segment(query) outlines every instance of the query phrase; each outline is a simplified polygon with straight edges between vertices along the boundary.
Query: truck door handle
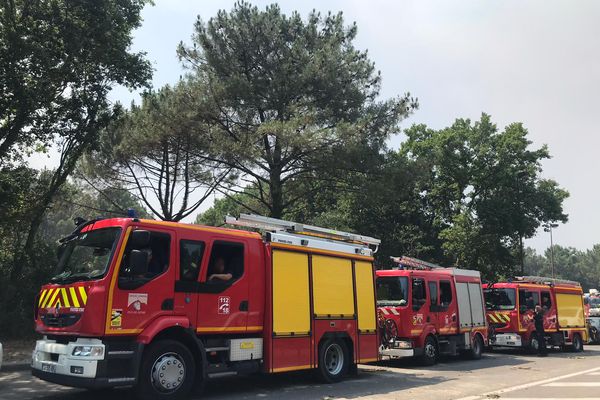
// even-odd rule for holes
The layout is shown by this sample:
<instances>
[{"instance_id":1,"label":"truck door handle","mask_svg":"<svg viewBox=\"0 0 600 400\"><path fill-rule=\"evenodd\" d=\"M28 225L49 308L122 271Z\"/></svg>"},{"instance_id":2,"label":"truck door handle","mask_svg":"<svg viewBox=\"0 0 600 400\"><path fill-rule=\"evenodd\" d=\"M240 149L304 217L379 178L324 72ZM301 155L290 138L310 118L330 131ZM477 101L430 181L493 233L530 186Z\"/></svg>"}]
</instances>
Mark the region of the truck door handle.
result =
<instances>
[{"instance_id":1,"label":"truck door handle","mask_svg":"<svg viewBox=\"0 0 600 400\"><path fill-rule=\"evenodd\" d=\"M239 307L239 311L248 311L248 300L243 300L245 301L241 301Z\"/></svg>"},{"instance_id":2,"label":"truck door handle","mask_svg":"<svg viewBox=\"0 0 600 400\"><path fill-rule=\"evenodd\" d=\"M428 316L426 320L429 324L430 321L430 317Z\"/></svg>"},{"instance_id":3,"label":"truck door handle","mask_svg":"<svg viewBox=\"0 0 600 400\"><path fill-rule=\"evenodd\" d=\"M456 320L456 315L453 315L452 317L452 321L455 322Z\"/></svg>"}]
</instances>

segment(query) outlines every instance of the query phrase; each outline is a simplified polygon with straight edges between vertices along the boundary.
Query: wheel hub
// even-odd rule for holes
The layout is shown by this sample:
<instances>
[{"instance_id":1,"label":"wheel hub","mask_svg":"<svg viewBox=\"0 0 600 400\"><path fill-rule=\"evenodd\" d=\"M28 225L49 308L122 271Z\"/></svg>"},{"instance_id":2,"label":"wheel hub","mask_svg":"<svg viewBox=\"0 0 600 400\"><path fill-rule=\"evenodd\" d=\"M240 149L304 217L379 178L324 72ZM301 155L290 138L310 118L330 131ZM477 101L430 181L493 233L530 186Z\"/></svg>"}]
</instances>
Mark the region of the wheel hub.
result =
<instances>
[{"instance_id":1,"label":"wheel hub","mask_svg":"<svg viewBox=\"0 0 600 400\"><path fill-rule=\"evenodd\" d=\"M157 358L153 365L151 375L151 380L154 387L160 391L165 392L171 392L176 390L183 382L185 378L185 364L179 355L174 353L166 353Z\"/></svg>"},{"instance_id":2,"label":"wheel hub","mask_svg":"<svg viewBox=\"0 0 600 400\"><path fill-rule=\"evenodd\" d=\"M344 356L342 348L337 343L333 343L327 348L325 352L325 365L327 370L331 375L335 375L339 374L343 367L344 363Z\"/></svg>"},{"instance_id":3,"label":"wheel hub","mask_svg":"<svg viewBox=\"0 0 600 400\"><path fill-rule=\"evenodd\" d=\"M429 343L425 346L425 352L427 356L431 358L435 357L435 348L433 344Z\"/></svg>"}]
</instances>

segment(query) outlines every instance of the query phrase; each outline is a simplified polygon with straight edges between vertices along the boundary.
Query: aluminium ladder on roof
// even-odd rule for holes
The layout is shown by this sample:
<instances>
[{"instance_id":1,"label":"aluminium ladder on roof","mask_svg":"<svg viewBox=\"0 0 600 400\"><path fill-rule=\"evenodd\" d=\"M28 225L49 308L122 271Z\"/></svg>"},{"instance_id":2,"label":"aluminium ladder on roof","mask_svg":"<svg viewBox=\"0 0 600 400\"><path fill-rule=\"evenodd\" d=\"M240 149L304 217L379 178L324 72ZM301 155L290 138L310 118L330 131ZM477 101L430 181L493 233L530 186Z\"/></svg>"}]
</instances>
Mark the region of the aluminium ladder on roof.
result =
<instances>
[{"instance_id":1,"label":"aluminium ladder on roof","mask_svg":"<svg viewBox=\"0 0 600 400\"><path fill-rule=\"evenodd\" d=\"M288 244L299 244L304 246L364 255L372 255L376 250L381 241L378 239L367 236L304 224L267 217L250 214L242 214L237 218L226 215L225 222L231 225L248 227L260 229L265 231L274 232L267 236L272 241ZM376 249L371 249L372 245Z\"/></svg>"},{"instance_id":2,"label":"aluminium ladder on roof","mask_svg":"<svg viewBox=\"0 0 600 400\"><path fill-rule=\"evenodd\" d=\"M548 277L532 276L523 276L515 278L521 283L524 282L540 284L566 284L570 285L581 286L580 282L570 280L553 278Z\"/></svg>"},{"instance_id":3,"label":"aluminium ladder on roof","mask_svg":"<svg viewBox=\"0 0 600 400\"><path fill-rule=\"evenodd\" d=\"M393 257L393 256L389 258L391 258L393 262L397 263L401 265L413 268L420 269L448 269L439 265L427 262L416 258L404 256L398 257Z\"/></svg>"}]
</instances>

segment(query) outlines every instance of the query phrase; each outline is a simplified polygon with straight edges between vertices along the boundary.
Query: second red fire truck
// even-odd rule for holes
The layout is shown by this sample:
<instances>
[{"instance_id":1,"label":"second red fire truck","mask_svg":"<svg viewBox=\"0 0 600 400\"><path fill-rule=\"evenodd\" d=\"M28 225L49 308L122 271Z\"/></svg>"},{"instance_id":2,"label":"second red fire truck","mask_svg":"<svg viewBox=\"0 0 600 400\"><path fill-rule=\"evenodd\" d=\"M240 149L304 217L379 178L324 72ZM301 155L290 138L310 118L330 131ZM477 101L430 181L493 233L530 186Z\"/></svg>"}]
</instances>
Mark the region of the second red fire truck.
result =
<instances>
[{"instance_id":1,"label":"second red fire truck","mask_svg":"<svg viewBox=\"0 0 600 400\"><path fill-rule=\"evenodd\" d=\"M450 355L465 354L476 359L480 358L484 347L487 346L487 329L480 275L478 271L453 268L445 268L419 260L407 257L393 258L399 265L398 269L377 271L376 289L380 326L383 334L381 355L392 357L418 356L425 365L433 365L441 354Z\"/></svg>"}]
</instances>

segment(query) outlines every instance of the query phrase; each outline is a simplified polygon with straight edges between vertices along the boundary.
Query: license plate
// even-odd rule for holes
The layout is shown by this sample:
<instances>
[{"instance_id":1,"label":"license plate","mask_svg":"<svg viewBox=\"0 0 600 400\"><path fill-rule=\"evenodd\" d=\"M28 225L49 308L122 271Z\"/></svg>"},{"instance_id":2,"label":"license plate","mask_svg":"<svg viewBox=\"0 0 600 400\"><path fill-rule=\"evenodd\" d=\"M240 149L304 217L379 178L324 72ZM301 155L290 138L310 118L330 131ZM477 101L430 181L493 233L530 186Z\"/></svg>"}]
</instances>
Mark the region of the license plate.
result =
<instances>
[{"instance_id":1,"label":"license plate","mask_svg":"<svg viewBox=\"0 0 600 400\"><path fill-rule=\"evenodd\" d=\"M55 373L56 371L56 365L52 364L42 364L42 371L44 372Z\"/></svg>"}]
</instances>

